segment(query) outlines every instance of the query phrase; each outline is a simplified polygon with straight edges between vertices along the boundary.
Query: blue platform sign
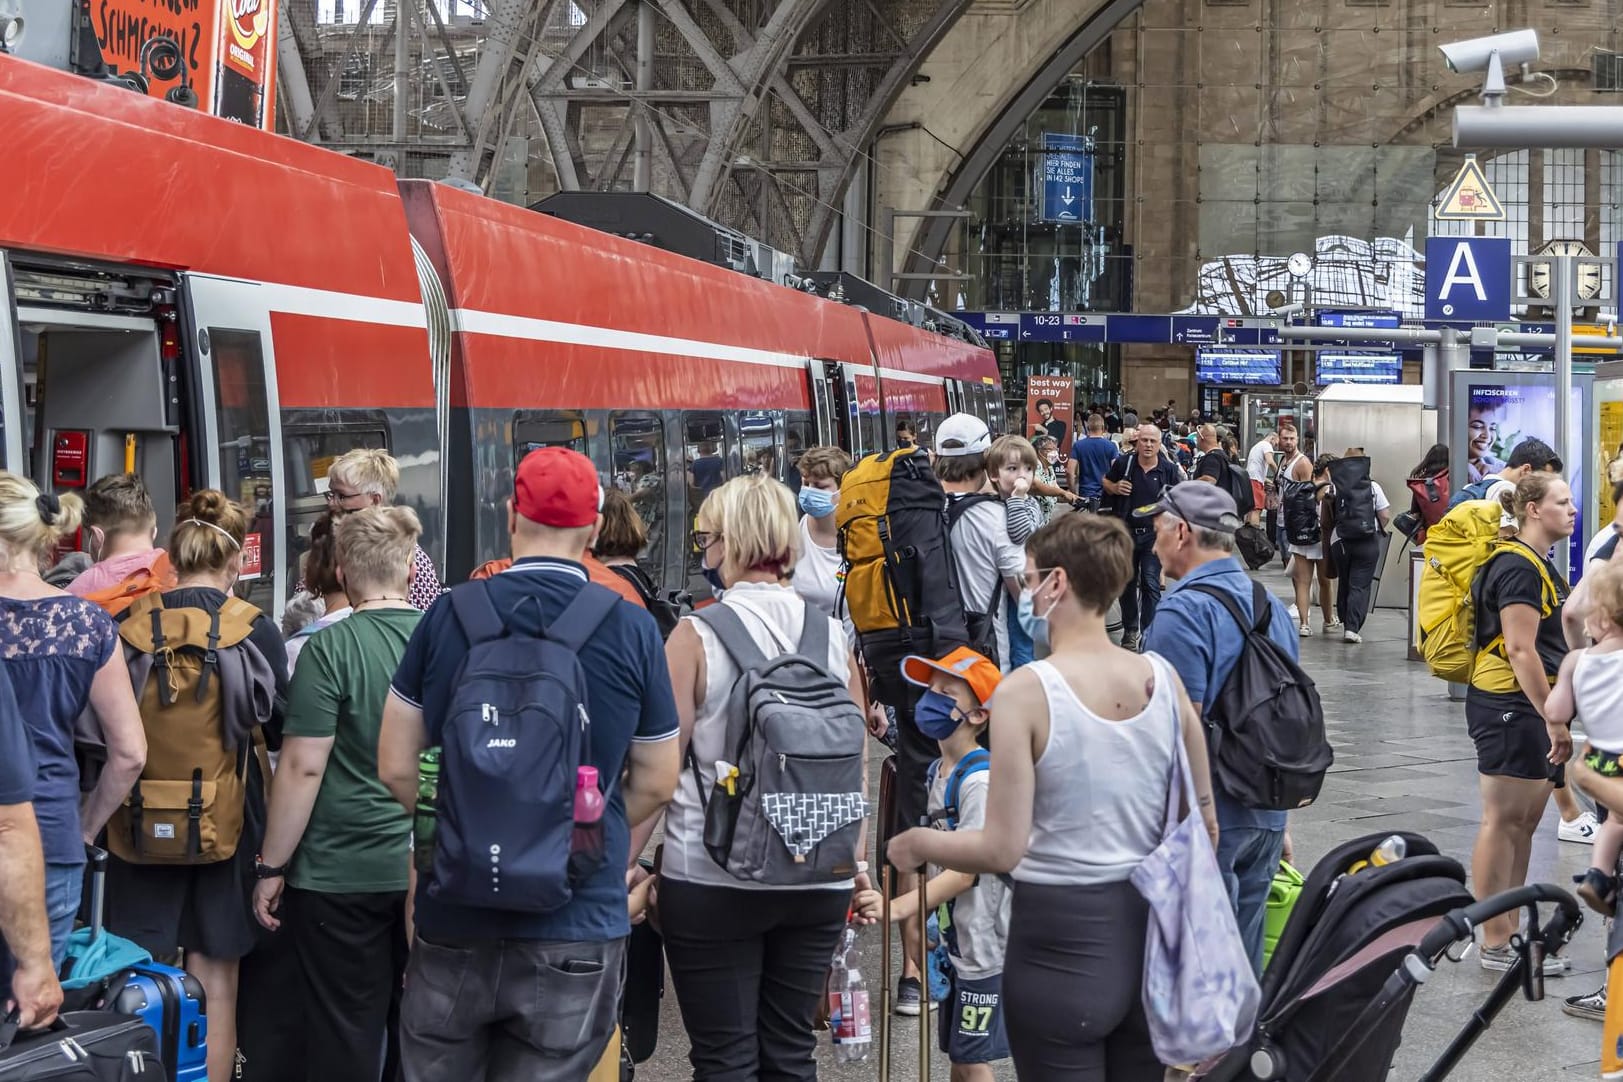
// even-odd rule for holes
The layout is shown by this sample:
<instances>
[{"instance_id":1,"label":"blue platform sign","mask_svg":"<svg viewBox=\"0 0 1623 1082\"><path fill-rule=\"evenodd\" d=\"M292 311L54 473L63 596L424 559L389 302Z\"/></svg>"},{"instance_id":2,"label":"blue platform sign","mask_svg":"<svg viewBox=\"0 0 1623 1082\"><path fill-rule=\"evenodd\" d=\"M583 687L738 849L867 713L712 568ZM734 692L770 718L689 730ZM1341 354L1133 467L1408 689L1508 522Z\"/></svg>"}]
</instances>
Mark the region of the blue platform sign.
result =
<instances>
[{"instance_id":1,"label":"blue platform sign","mask_svg":"<svg viewBox=\"0 0 1623 1082\"><path fill-rule=\"evenodd\" d=\"M1044 133L1042 139L1039 216L1044 221L1064 223L1079 223L1092 220L1093 158L1093 142L1090 137L1060 133Z\"/></svg>"},{"instance_id":2,"label":"blue platform sign","mask_svg":"<svg viewBox=\"0 0 1623 1082\"><path fill-rule=\"evenodd\" d=\"M1331 310L1318 313L1319 326L1337 328L1392 329L1398 328L1402 322L1399 313L1386 311L1350 310Z\"/></svg>"},{"instance_id":3,"label":"blue platform sign","mask_svg":"<svg viewBox=\"0 0 1623 1082\"><path fill-rule=\"evenodd\" d=\"M1426 243L1425 287L1426 291L1426 320L1449 321L1474 321L1507 320L1510 313L1512 289L1512 249L1510 239L1477 237L1429 237Z\"/></svg>"}]
</instances>

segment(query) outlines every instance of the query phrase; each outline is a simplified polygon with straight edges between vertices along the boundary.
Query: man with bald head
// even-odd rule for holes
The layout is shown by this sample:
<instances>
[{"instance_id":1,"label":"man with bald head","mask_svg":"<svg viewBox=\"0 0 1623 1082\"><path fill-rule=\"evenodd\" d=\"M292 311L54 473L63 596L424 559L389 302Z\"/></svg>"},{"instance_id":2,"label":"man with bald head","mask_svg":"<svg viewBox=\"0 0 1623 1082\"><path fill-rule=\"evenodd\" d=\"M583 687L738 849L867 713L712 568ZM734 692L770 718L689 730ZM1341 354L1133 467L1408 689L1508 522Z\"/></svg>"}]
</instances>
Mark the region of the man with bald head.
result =
<instances>
[{"instance_id":1,"label":"man with bald head","mask_svg":"<svg viewBox=\"0 0 1623 1082\"><path fill-rule=\"evenodd\" d=\"M1108 470L1102 483L1106 496L1114 498L1114 510L1122 518L1134 540L1133 574L1121 599L1121 610L1124 629L1123 648L1137 650L1142 631L1149 626L1161 595L1161 565L1154 551L1155 532L1153 520L1132 518L1133 509L1155 504L1165 490L1177 484L1180 479L1176 465L1161 453L1161 430L1151 423L1137 427L1133 451L1118 458Z\"/></svg>"}]
</instances>

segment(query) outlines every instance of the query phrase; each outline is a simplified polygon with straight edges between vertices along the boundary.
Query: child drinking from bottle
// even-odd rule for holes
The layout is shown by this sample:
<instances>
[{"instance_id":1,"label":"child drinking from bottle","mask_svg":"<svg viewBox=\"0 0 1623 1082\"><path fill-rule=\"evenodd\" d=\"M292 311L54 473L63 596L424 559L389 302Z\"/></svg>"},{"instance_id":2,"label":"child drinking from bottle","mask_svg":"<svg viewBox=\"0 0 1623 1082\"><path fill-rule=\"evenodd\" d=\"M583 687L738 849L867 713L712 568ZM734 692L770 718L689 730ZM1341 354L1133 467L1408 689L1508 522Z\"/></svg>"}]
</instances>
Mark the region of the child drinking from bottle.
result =
<instances>
[{"instance_id":1,"label":"child drinking from bottle","mask_svg":"<svg viewBox=\"0 0 1623 1082\"><path fill-rule=\"evenodd\" d=\"M1623 568L1610 563L1588 573L1591 603L1584 627L1595 645L1570 652L1564 659L1544 711L1549 722L1570 725L1575 716L1582 720L1589 742L1584 758L1585 765L1607 779L1623 776L1623 661ZM1612 815L1599 827L1590 869L1573 879L1578 885L1576 892L1591 908L1609 917L1616 911L1618 884L1616 869L1623 842L1623 817Z\"/></svg>"},{"instance_id":2,"label":"child drinking from bottle","mask_svg":"<svg viewBox=\"0 0 1623 1082\"><path fill-rule=\"evenodd\" d=\"M939 1016L939 1044L951 1061L951 1082L993 1082L992 1063L1010 1057L1001 1008L1001 977L1009 916L1009 892L996 876L975 876L949 870L937 870L926 886L926 904L942 909L940 921L947 948L951 988ZM913 714L920 731L938 742L942 754L929 771L929 814L938 830L979 829L984 825L989 759L986 744L989 713L985 705L1001 678L996 664L965 646L937 660L912 655L903 662L903 674L911 683L926 688ZM906 894L891 902L891 922L917 921L917 895ZM866 891L856 899L859 914L878 914L878 892Z\"/></svg>"}]
</instances>

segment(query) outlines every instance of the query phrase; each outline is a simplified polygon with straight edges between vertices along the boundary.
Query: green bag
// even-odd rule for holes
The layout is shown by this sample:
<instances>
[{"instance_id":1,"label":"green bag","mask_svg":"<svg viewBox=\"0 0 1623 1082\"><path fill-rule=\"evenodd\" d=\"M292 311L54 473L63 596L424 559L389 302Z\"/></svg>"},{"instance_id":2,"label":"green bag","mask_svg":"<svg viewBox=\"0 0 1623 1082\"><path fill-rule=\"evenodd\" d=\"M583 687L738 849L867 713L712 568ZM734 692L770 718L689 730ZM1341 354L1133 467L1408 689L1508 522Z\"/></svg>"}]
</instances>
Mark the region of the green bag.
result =
<instances>
[{"instance_id":1,"label":"green bag","mask_svg":"<svg viewBox=\"0 0 1623 1082\"><path fill-rule=\"evenodd\" d=\"M1290 864L1282 861L1270 886L1266 905L1264 931L1264 967L1266 968L1304 885L1304 876Z\"/></svg>"}]
</instances>

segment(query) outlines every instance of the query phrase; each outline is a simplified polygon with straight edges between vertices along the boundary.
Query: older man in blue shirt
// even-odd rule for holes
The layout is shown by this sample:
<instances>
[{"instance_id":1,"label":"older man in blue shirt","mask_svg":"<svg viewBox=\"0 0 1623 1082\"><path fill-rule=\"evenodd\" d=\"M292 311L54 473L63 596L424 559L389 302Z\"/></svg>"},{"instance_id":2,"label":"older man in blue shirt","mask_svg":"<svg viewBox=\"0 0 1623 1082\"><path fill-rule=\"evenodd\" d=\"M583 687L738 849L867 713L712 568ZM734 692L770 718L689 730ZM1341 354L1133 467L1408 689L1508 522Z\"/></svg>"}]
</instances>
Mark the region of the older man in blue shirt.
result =
<instances>
[{"instance_id":1,"label":"older man in blue shirt","mask_svg":"<svg viewBox=\"0 0 1623 1082\"><path fill-rule=\"evenodd\" d=\"M1235 555L1235 532L1241 522L1232 495L1213 485L1184 485L1165 489L1158 504L1140 514L1157 518L1154 549L1168 577L1176 581L1164 596L1146 635L1145 648L1164 656L1177 671L1193 704L1203 715L1217 697L1239 657L1245 635L1218 599L1191 586L1214 587L1232 595L1249 621L1253 619L1254 587L1249 576ZM1239 929L1259 973L1262 966L1264 917L1269 889L1282 855L1287 813L1246 807L1227 794L1214 772L1213 785L1220 835L1217 858L1235 907ZM1267 635L1294 659L1299 657L1299 641L1283 603L1268 593L1271 614Z\"/></svg>"}]
</instances>

